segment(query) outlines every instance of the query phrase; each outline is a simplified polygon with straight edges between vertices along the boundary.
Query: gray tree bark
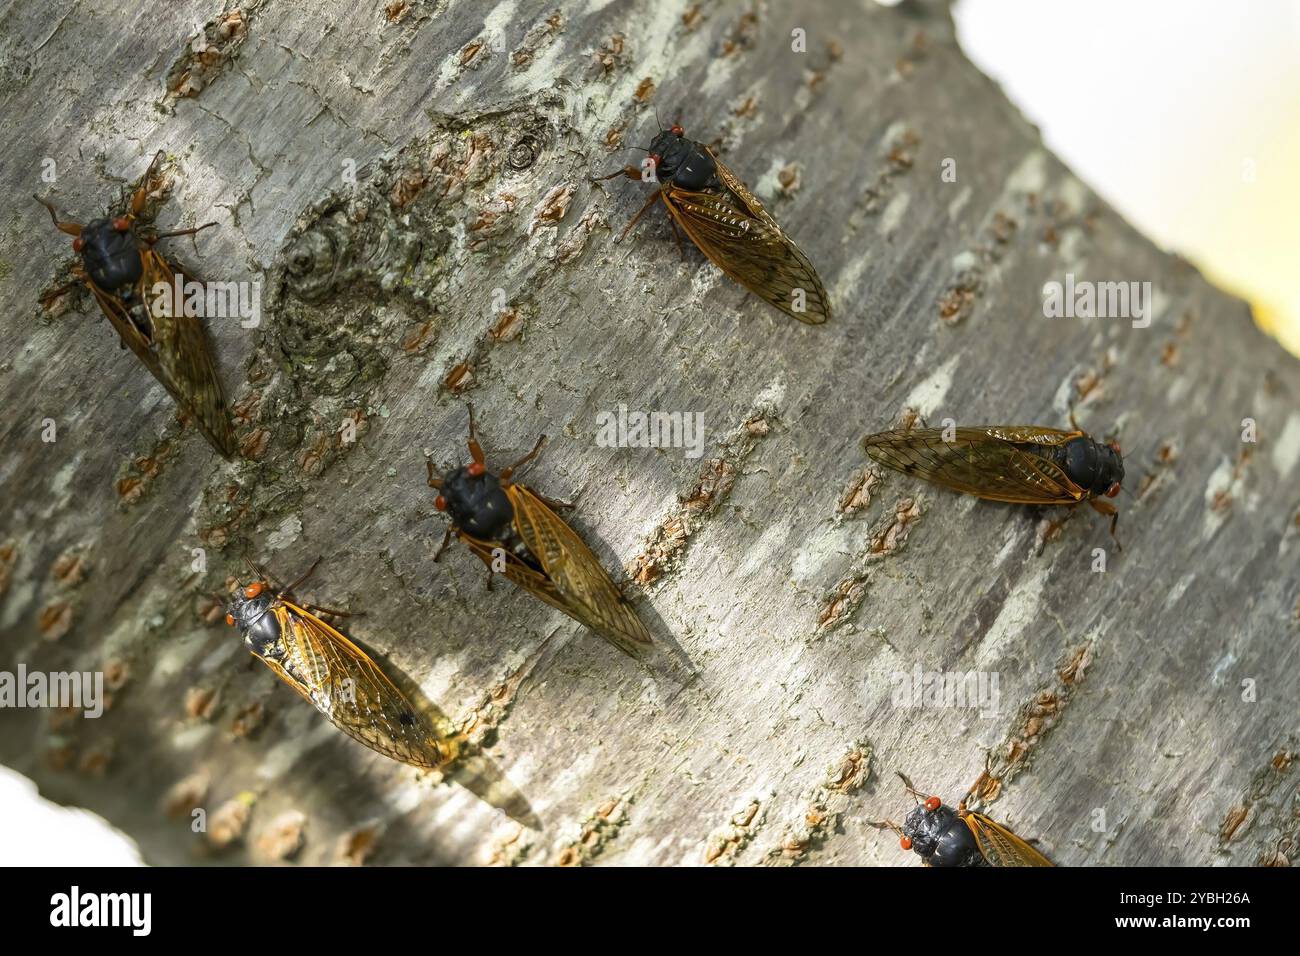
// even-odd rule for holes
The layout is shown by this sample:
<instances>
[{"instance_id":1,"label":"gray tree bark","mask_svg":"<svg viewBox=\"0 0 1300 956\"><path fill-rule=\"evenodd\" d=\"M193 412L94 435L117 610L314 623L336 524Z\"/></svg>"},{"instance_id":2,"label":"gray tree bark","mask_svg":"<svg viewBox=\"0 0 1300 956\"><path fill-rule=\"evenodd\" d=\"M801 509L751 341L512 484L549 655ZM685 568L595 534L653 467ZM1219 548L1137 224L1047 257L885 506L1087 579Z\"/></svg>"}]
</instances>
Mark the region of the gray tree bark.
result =
<instances>
[{"instance_id":1,"label":"gray tree bark","mask_svg":"<svg viewBox=\"0 0 1300 956\"><path fill-rule=\"evenodd\" d=\"M0 661L5 669L104 671L113 694L101 719L30 709L0 710L0 760L34 779L48 798L93 809L133 837L150 862L912 864L871 822L911 808L892 770L955 803L992 757L989 811L1064 865L1283 863L1297 847L1300 520L1298 363L1254 328L1247 308L1144 239L1044 149L1035 130L961 54L944 4L619 2L603 4L254 0L236 9L207 3L10 5L2 18L3 177L11 202L0 239L4 318ZM79 292L36 304L66 277L73 258L32 191L84 221L115 204L161 147L171 188L152 197L163 228L214 220L220 227L165 248L203 278L262 282L262 325L210 324L245 458L221 463ZM245 578L244 549L287 579L324 555L306 597L363 612L344 629L384 654L469 732L479 749L475 771L421 774L348 741L245 651L212 595ZM424 483L424 451L445 465L463 458L468 401L497 465L552 436L529 484L577 504L571 520L626 587L665 652L640 664L511 585L485 591L483 567L462 547L431 563L445 526ZM1073 405L1084 429L1118 437L1130 455L1117 549L1087 509L1049 537L1049 513L976 501L870 468L859 440L904 418L1063 426ZM791 322L674 241L661 209L622 244L613 240L646 195L636 183L587 181L634 158L656 129L656 115L721 150L821 269L837 312L823 328ZM1153 323L1043 318L1041 287L1065 277L1154 283ZM619 407L703 413L706 454L597 446L596 415ZM898 705L894 688L915 669L996 677L998 694L985 709Z\"/></svg>"}]
</instances>

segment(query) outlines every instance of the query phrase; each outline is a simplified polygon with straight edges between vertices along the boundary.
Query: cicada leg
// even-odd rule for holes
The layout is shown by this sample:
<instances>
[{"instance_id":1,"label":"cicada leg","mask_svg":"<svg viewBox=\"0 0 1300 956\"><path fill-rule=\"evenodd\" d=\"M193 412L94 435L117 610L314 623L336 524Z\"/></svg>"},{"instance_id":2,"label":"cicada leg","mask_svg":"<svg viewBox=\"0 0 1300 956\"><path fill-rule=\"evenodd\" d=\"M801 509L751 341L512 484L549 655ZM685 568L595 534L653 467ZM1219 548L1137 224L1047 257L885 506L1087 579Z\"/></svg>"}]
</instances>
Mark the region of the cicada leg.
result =
<instances>
[{"instance_id":1,"label":"cicada leg","mask_svg":"<svg viewBox=\"0 0 1300 956\"><path fill-rule=\"evenodd\" d=\"M446 530L442 541L433 558L434 563L438 561L448 546L453 535L453 529L449 526Z\"/></svg>"},{"instance_id":2,"label":"cicada leg","mask_svg":"<svg viewBox=\"0 0 1300 956\"><path fill-rule=\"evenodd\" d=\"M547 435L541 435L533 448L529 453L500 472L499 477L502 482L507 482L517 469L535 458L539 453L547 438Z\"/></svg>"},{"instance_id":3,"label":"cicada leg","mask_svg":"<svg viewBox=\"0 0 1300 956\"><path fill-rule=\"evenodd\" d=\"M590 178L590 182L602 182L622 176L631 179L638 180L642 180L642 170L637 166L629 164L622 168L604 176Z\"/></svg>"},{"instance_id":4,"label":"cicada leg","mask_svg":"<svg viewBox=\"0 0 1300 956\"><path fill-rule=\"evenodd\" d=\"M142 239L147 245L152 246L162 239L189 235L192 236L203 230L218 225L214 222L210 222L199 226L187 229L175 230L162 233L154 234L147 238Z\"/></svg>"},{"instance_id":5,"label":"cicada leg","mask_svg":"<svg viewBox=\"0 0 1300 956\"><path fill-rule=\"evenodd\" d=\"M305 609L321 614L337 617L349 618L356 616L361 616L361 612L351 612L338 610L306 602L301 602L300 606Z\"/></svg>"},{"instance_id":6,"label":"cicada leg","mask_svg":"<svg viewBox=\"0 0 1300 956\"><path fill-rule=\"evenodd\" d=\"M70 221L61 221L58 217L57 209L52 203L39 197L34 196L37 202L46 207L50 214L53 223L61 232L76 237L80 236L82 229L81 224Z\"/></svg>"},{"instance_id":7,"label":"cicada leg","mask_svg":"<svg viewBox=\"0 0 1300 956\"><path fill-rule=\"evenodd\" d=\"M1115 542L1117 550L1122 551L1122 546L1116 534L1116 530L1118 518L1118 508L1109 502L1100 500L1095 498L1088 498L1089 503L1093 509L1104 516L1108 516L1111 518L1110 525L1110 533Z\"/></svg>"},{"instance_id":8,"label":"cicada leg","mask_svg":"<svg viewBox=\"0 0 1300 956\"><path fill-rule=\"evenodd\" d=\"M637 213L629 222L622 232L619 237L620 242L628 235L636 224L640 219L660 197L660 192L656 189Z\"/></svg>"}]
</instances>

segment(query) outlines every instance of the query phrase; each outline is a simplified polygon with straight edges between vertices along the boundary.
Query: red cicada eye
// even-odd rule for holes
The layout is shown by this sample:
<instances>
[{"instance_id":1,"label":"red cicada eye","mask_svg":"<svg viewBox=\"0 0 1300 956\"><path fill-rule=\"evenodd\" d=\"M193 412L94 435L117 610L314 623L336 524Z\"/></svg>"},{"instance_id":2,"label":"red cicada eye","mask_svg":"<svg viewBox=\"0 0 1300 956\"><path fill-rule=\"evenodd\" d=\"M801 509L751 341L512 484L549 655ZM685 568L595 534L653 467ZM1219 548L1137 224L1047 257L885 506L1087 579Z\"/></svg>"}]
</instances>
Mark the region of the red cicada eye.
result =
<instances>
[{"instance_id":1,"label":"red cicada eye","mask_svg":"<svg viewBox=\"0 0 1300 956\"><path fill-rule=\"evenodd\" d=\"M1105 493L1107 497L1112 498L1116 497L1120 493L1121 485L1119 482L1114 482Z\"/></svg>"},{"instance_id":2,"label":"red cicada eye","mask_svg":"<svg viewBox=\"0 0 1300 956\"><path fill-rule=\"evenodd\" d=\"M910 850L912 846L912 842L909 837L905 836L900 839L900 847L904 850Z\"/></svg>"},{"instance_id":3,"label":"red cicada eye","mask_svg":"<svg viewBox=\"0 0 1300 956\"><path fill-rule=\"evenodd\" d=\"M682 126L674 124L670 129L673 134L679 137L684 136L684 129Z\"/></svg>"},{"instance_id":4,"label":"red cicada eye","mask_svg":"<svg viewBox=\"0 0 1300 956\"><path fill-rule=\"evenodd\" d=\"M924 801L924 806L927 812L935 812L941 805L941 800L936 796L931 796Z\"/></svg>"},{"instance_id":5,"label":"red cicada eye","mask_svg":"<svg viewBox=\"0 0 1300 956\"><path fill-rule=\"evenodd\" d=\"M225 616L226 623L230 626L235 626L235 620L232 614L228 613Z\"/></svg>"},{"instance_id":6,"label":"red cicada eye","mask_svg":"<svg viewBox=\"0 0 1300 956\"><path fill-rule=\"evenodd\" d=\"M263 593L264 585L260 582L255 582L243 588L243 593L246 599L250 600L254 599Z\"/></svg>"},{"instance_id":7,"label":"red cicada eye","mask_svg":"<svg viewBox=\"0 0 1300 956\"><path fill-rule=\"evenodd\" d=\"M130 220L125 217L116 217L112 220L111 224L114 229L119 232L126 232L130 227Z\"/></svg>"},{"instance_id":8,"label":"red cicada eye","mask_svg":"<svg viewBox=\"0 0 1300 956\"><path fill-rule=\"evenodd\" d=\"M1122 455L1121 448L1118 442L1110 442L1109 447L1117 454Z\"/></svg>"},{"instance_id":9,"label":"red cicada eye","mask_svg":"<svg viewBox=\"0 0 1300 956\"><path fill-rule=\"evenodd\" d=\"M72 247L75 252L80 253L84 247L84 239L81 237L77 237L72 242Z\"/></svg>"},{"instance_id":10,"label":"red cicada eye","mask_svg":"<svg viewBox=\"0 0 1300 956\"><path fill-rule=\"evenodd\" d=\"M648 157L650 164L657 168L661 161L661 157L657 154L651 153Z\"/></svg>"},{"instance_id":11,"label":"red cicada eye","mask_svg":"<svg viewBox=\"0 0 1300 956\"><path fill-rule=\"evenodd\" d=\"M434 504L435 509L441 512L446 511L447 507L447 502L444 496L440 495L436 497Z\"/></svg>"},{"instance_id":12,"label":"red cicada eye","mask_svg":"<svg viewBox=\"0 0 1300 956\"><path fill-rule=\"evenodd\" d=\"M485 472L485 464L475 461L467 466L467 472L470 476L475 478L483 476Z\"/></svg>"}]
</instances>

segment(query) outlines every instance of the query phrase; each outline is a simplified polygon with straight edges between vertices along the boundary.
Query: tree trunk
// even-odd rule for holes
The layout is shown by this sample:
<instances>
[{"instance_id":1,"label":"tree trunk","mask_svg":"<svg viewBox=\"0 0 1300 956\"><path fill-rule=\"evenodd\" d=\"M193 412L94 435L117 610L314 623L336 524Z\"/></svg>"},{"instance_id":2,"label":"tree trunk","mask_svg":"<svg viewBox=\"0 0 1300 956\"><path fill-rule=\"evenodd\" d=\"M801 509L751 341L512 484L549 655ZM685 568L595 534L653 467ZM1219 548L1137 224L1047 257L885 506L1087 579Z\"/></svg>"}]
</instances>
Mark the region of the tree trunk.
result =
<instances>
[{"instance_id":1,"label":"tree trunk","mask_svg":"<svg viewBox=\"0 0 1300 956\"><path fill-rule=\"evenodd\" d=\"M149 862L591 863L911 863L892 836L866 825L911 809L894 769L954 804L990 760L1002 787L983 788L989 811L1063 865L1256 864L1294 851L1300 681L1297 363L1254 327L1247 308L1144 239L1044 149L1036 132L960 52L945 4L615 2L589 12L548 2L253 0L236 13L203 3L10 8L5 24L3 179L13 204L0 253L10 349L3 370L6 523L0 541L4 670L105 672L112 700L101 719L27 708L0 712L0 760L34 779L48 798L93 809L134 838ZM74 257L31 192L83 222L117 203L160 148L171 187L152 202L163 229L215 220L219 228L159 247L205 279L261 282L262 323L209 320L244 457L221 462L79 291L34 304L67 276ZM343 626L415 680L477 742L471 770L420 774L349 741L246 652L213 596L246 579L244 552L287 580L324 556L304 596L364 613ZM443 466L462 461L471 402L491 461L502 466L550 435L528 484L576 505L569 518L626 589L663 651L638 663L511 584L485 589L484 567L461 545L431 561L446 526L425 483L425 451ZM1073 405L1082 427L1129 450L1117 548L1087 508L1051 535L1058 514L973 500L870 466L860 439L907 418L1065 427ZM790 321L675 241L661 206L616 242L647 193L637 182L587 180L632 161L656 131L656 116L719 150L820 268L836 312L821 328ZM1153 282L1153 320L1044 318L1042 287L1075 279ZM620 408L703 414L705 451L601 447L596 416ZM998 682L983 707L904 706L896 691L918 669Z\"/></svg>"}]
</instances>

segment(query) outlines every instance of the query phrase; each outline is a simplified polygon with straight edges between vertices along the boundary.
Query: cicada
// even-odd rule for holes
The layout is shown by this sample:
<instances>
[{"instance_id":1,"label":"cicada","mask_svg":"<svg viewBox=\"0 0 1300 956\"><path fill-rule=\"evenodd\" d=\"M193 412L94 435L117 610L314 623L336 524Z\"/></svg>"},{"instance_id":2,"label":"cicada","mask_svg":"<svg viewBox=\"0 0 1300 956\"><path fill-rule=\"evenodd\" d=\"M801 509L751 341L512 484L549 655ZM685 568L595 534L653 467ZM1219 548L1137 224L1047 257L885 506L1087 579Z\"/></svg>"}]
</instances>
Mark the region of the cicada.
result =
<instances>
[{"instance_id":1,"label":"cicada","mask_svg":"<svg viewBox=\"0 0 1300 956\"><path fill-rule=\"evenodd\" d=\"M725 274L788 315L809 324L823 324L830 316L830 302L822 282L811 262L742 181L706 146L685 137L683 127L675 125L660 131L652 141L644 168L630 165L601 179L621 176L657 184L657 190L624 229L624 237L659 197L667 207L675 229L679 224L693 243Z\"/></svg>"},{"instance_id":2,"label":"cicada","mask_svg":"<svg viewBox=\"0 0 1300 956\"><path fill-rule=\"evenodd\" d=\"M299 582L274 592L267 580L256 580L238 590L228 608L226 623L240 628L246 647L344 733L378 752L406 764L425 769L440 769L459 753L459 739L430 704L416 705L366 652L312 612L339 614L310 604L293 603L288 597Z\"/></svg>"},{"instance_id":3,"label":"cicada","mask_svg":"<svg viewBox=\"0 0 1300 956\"><path fill-rule=\"evenodd\" d=\"M1124 463L1118 443L1099 443L1081 430L1064 431L1037 426L985 426L944 429L897 429L867 436L862 442L870 458L890 468L960 492L995 501L1036 505L1075 505L1086 502L1101 514L1111 517L1111 532L1114 536L1119 511L1099 496L1112 498L1119 494L1124 477Z\"/></svg>"},{"instance_id":4,"label":"cicada","mask_svg":"<svg viewBox=\"0 0 1300 956\"><path fill-rule=\"evenodd\" d=\"M219 377L200 319L188 315L171 290L184 288L186 278L157 251L155 243L164 238L194 234L215 223L170 232L141 235L135 221L144 208L149 184L164 153L158 152L132 197L127 214L93 220L85 225L61 220L53 203L36 197L49 211L57 229L74 237L73 248L80 256L79 278L88 286L98 304L121 338L181 407L193 417L212 446L227 459L236 455L237 446ZM170 290L160 294L155 287Z\"/></svg>"},{"instance_id":5,"label":"cicada","mask_svg":"<svg viewBox=\"0 0 1300 956\"><path fill-rule=\"evenodd\" d=\"M1052 867L1053 863L1010 830L981 813L967 810L965 798L955 810L936 796L927 796L916 790L906 776L900 772L898 776L917 801L917 807L907 815L902 826L889 821L868 822L878 829L892 829L900 835L900 848L916 852L927 866L944 867L993 866L998 867Z\"/></svg>"},{"instance_id":6,"label":"cicada","mask_svg":"<svg viewBox=\"0 0 1300 956\"><path fill-rule=\"evenodd\" d=\"M564 506L511 479L516 470L536 457L546 439L542 435L530 453L495 475L486 468L484 451L478 441L471 407L468 446L472 460L444 477L438 475L432 461L427 459L428 485L440 491L434 503L437 510L448 513L451 521L434 560L439 560L454 533L489 569L489 588L494 573L501 573L517 585L586 626L632 656L652 645L650 634L589 547L553 509Z\"/></svg>"}]
</instances>

